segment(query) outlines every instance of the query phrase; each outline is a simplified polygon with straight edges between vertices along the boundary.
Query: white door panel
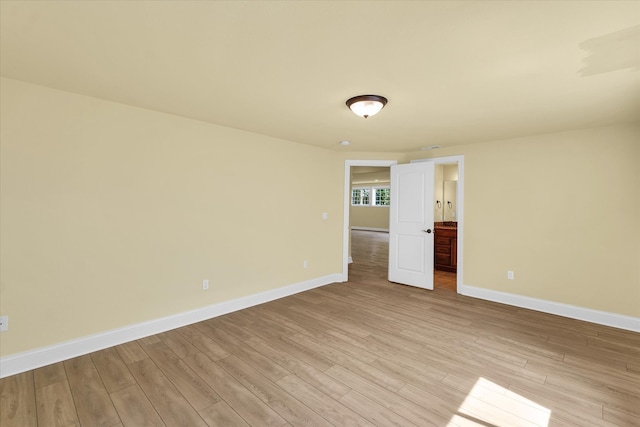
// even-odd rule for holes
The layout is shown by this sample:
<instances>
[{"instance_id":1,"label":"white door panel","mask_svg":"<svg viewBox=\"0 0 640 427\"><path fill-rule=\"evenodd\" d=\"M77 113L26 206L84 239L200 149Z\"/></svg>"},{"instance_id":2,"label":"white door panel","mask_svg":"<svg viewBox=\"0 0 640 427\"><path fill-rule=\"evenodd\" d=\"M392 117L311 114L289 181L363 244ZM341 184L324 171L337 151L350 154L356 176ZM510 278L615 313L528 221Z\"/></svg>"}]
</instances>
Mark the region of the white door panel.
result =
<instances>
[{"instance_id":1,"label":"white door panel","mask_svg":"<svg viewBox=\"0 0 640 427\"><path fill-rule=\"evenodd\" d=\"M418 272L424 271L424 259L425 255L424 244L425 239L421 236L417 236L400 235L397 237L398 245L397 244L398 252L398 261L397 265L399 269L404 270Z\"/></svg>"},{"instance_id":2,"label":"white door panel","mask_svg":"<svg viewBox=\"0 0 640 427\"><path fill-rule=\"evenodd\" d=\"M398 221L403 224L419 222L423 221L424 215L424 204L423 197L415 197L416 194L424 194L423 179L422 174L414 173L407 173L398 175L398 187L396 190L398 193L396 200L398 204Z\"/></svg>"},{"instance_id":3,"label":"white door panel","mask_svg":"<svg viewBox=\"0 0 640 427\"><path fill-rule=\"evenodd\" d=\"M429 289L433 289L433 234L434 164L430 162L423 162L391 166L391 182L389 264L389 281Z\"/></svg>"}]
</instances>

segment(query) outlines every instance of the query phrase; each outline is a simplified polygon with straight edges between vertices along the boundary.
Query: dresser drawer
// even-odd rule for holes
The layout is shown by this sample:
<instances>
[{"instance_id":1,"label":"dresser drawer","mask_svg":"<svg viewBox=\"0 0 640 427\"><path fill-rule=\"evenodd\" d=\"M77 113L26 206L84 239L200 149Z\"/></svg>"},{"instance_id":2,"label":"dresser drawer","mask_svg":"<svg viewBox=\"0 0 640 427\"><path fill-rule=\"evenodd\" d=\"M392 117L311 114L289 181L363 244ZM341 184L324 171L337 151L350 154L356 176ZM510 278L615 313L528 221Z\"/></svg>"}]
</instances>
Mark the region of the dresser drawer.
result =
<instances>
[{"instance_id":1,"label":"dresser drawer","mask_svg":"<svg viewBox=\"0 0 640 427\"><path fill-rule=\"evenodd\" d=\"M434 268L440 270L456 272L457 268L457 229L449 227L443 228L437 227L439 228L435 228L434 243Z\"/></svg>"},{"instance_id":2,"label":"dresser drawer","mask_svg":"<svg viewBox=\"0 0 640 427\"><path fill-rule=\"evenodd\" d=\"M451 255L448 253L436 253L435 256L435 260L436 266L440 265L445 266L451 266Z\"/></svg>"},{"instance_id":3,"label":"dresser drawer","mask_svg":"<svg viewBox=\"0 0 640 427\"><path fill-rule=\"evenodd\" d=\"M443 245L449 247L451 246L451 237L443 236L439 236L436 234L434 242L436 246L439 245Z\"/></svg>"},{"instance_id":4,"label":"dresser drawer","mask_svg":"<svg viewBox=\"0 0 640 427\"><path fill-rule=\"evenodd\" d=\"M445 244L447 245L436 245L435 248L435 253L438 254L445 254L450 255L451 251L451 245L449 244Z\"/></svg>"}]
</instances>

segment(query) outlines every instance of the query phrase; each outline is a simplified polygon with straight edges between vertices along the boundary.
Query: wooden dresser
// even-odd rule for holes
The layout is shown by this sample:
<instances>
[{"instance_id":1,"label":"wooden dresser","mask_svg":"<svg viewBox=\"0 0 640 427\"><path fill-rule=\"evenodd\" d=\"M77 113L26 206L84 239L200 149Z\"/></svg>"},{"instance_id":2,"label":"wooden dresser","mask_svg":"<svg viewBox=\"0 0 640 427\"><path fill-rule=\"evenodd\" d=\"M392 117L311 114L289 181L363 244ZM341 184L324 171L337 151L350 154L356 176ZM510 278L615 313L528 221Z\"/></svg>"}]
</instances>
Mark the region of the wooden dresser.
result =
<instances>
[{"instance_id":1,"label":"wooden dresser","mask_svg":"<svg viewBox=\"0 0 640 427\"><path fill-rule=\"evenodd\" d=\"M453 226L441 226L435 225L434 248L434 268L437 270L442 270L452 272L456 272L457 266L457 228Z\"/></svg>"}]
</instances>

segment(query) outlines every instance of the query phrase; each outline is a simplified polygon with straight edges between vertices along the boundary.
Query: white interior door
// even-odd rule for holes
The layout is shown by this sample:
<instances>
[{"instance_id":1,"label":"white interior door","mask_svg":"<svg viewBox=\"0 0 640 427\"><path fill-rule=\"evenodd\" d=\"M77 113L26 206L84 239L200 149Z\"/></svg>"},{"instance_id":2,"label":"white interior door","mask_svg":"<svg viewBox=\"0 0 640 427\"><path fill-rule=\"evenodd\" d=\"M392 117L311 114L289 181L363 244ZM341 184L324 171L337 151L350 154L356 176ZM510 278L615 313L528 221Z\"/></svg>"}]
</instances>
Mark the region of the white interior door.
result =
<instances>
[{"instance_id":1,"label":"white interior door","mask_svg":"<svg viewBox=\"0 0 640 427\"><path fill-rule=\"evenodd\" d=\"M434 162L429 162L415 163L391 166L389 249L389 281L433 290L434 234L434 216L433 212L434 196Z\"/></svg>"}]
</instances>

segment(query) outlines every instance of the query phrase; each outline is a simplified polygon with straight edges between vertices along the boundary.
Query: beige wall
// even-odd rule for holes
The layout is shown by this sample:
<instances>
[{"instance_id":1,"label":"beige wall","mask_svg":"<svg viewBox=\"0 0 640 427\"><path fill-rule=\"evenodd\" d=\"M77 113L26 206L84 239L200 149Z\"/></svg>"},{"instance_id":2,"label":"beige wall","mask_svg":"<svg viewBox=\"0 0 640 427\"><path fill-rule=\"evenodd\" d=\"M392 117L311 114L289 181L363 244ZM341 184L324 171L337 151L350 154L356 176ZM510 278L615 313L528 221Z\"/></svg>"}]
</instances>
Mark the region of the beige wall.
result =
<instances>
[{"instance_id":1,"label":"beige wall","mask_svg":"<svg viewBox=\"0 0 640 427\"><path fill-rule=\"evenodd\" d=\"M339 153L10 80L1 79L1 241L0 314L10 316L10 330L0 336L3 356L97 333L328 275L341 272L344 163ZM210 279L210 291L201 291L202 279ZM304 258L310 262L307 270L302 268ZM329 220L322 221L322 212L329 213Z\"/></svg>"},{"instance_id":2,"label":"beige wall","mask_svg":"<svg viewBox=\"0 0 640 427\"><path fill-rule=\"evenodd\" d=\"M430 157L464 154L464 284L640 318L640 128L636 125L588 129L463 146L438 150ZM507 269L515 271L515 281L506 280ZM425 158L425 152L412 154L412 158Z\"/></svg>"},{"instance_id":3,"label":"beige wall","mask_svg":"<svg viewBox=\"0 0 640 427\"><path fill-rule=\"evenodd\" d=\"M444 165L443 166L443 180L446 181L457 181L459 176L458 172L458 168L457 164L446 164Z\"/></svg>"},{"instance_id":4,"label":"beige wall","mask_svg":"<svg viewBox=\"0 0 640 427\"><path fill-rule=\"evenodd\" d=\"M350 211L350 221L352 227L359 227L379 229L383 229L388 230L389 226L389 208L385 207L365 207L351 206Z\"/></svg>"},{"instance_id":5,"label":"beige wall","mask_svg":"<svg viewBox=\"0 0 640 427\"><path fill-rule=\"evenodd\" d=\"M2 78L1 117L0 314L10 316L10 330L0 336L3 356L193 309L322 276L341 272L344 159L423 159L426 153L339 153L9 80ZM640 317L640 132L637 126L612 126L436 150L430 156L465 155L464 284L626 315ZM211 290L202 292L201 280L210 279ZM515 281L506 281L506 270L515 270ZM302 259L309 259L309 269L302 269ZM329 212L329 220L321 220L321 212ZM266 184L266 192L255 191Z\"/></svg>"}]
</instances>

